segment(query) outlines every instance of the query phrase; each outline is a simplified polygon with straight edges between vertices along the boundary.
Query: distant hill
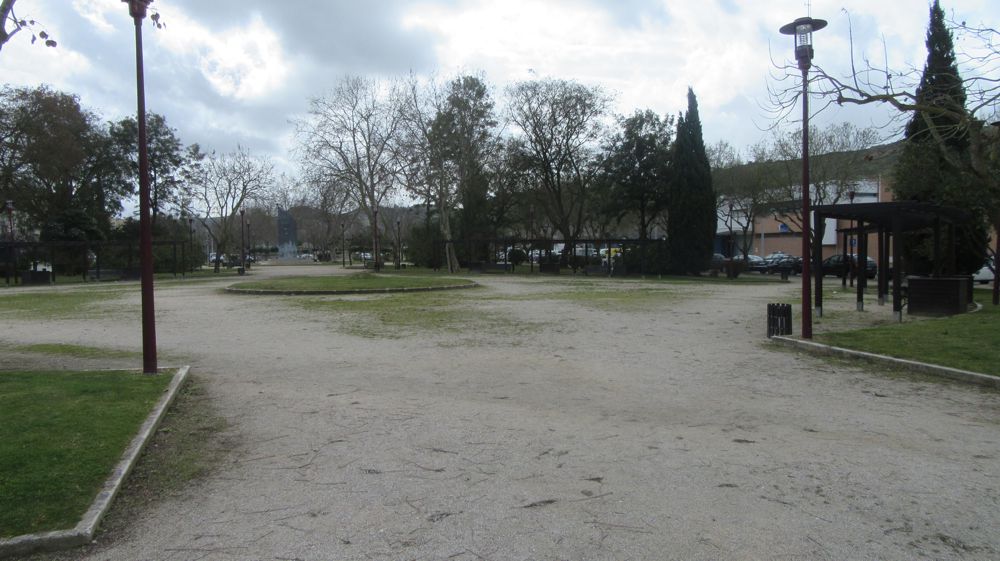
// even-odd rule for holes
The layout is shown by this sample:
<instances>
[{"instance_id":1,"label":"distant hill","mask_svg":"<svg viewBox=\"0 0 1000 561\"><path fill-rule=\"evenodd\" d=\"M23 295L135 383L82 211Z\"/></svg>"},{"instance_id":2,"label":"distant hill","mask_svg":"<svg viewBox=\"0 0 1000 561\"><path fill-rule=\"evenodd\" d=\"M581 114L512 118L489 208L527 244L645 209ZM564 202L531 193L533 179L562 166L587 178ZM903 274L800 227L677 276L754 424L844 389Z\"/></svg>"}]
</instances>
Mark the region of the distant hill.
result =
<instances>
[{"instance_id":1,"label":"distant hill","mask_svg":"<svg viewBox=\"0 0 1000 561\"><path fill-rule=\"evenodd\" d=\"M859 179L891 175L902 152L903 141L902 140L858 151L841 152L810 156L812 170L818 170L824 167L833 168L844 162L855 167L851 175ZM716 181L716 188L725 190L725 185L740 181L744 177L770 177L773 182L786 182L789 176L788 171L801 169L801 159L789 160L753 162L732 168L713 170L713 177Z\"/></svg>"},{"instance_id":2,"label":"distant hill","mask_svg":"<svg viewBox=\"0 0 1000 561\"><path fill-rule=\"evenodd\" d=\"M857 155L861 155L858 173L859 177L875 177L881 175L890 175L901 154L904 141L900 140L892 143L881 145L865 150L846 153L834 153L810 157L814 161L820 161L827 159L847 158L853 160L857 159Z\"/></svg>"}]
</instances>

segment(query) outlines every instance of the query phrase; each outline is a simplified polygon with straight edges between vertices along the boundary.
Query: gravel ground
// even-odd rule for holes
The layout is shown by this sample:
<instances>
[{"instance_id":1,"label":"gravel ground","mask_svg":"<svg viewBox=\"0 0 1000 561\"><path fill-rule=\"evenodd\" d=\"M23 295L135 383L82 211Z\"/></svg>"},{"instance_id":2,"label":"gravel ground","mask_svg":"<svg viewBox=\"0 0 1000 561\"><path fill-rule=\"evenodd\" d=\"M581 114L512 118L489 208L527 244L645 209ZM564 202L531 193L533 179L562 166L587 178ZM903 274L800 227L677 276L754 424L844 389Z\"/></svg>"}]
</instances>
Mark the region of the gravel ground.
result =
<instances>
[{"instance_id":1,"label":"gravel ground","mask_svg":"<svg viewBox=\"0 0 1000 561\"><path fill-rule=\"evenodd\" d=\"M492 274L476 278L484 287L455 294L463 310L448 328L386 327L367 315L314 308L297 299L221 294L219 282L162 285L157 288L157 331L161 352L168 360L191 364L238 443L212 475L157 503L132 521L129 530L77 554L84 559L454 559L461 560L782 559L1000 559L1000 401L996 392L879 372L862 365L827 361L773 348L763 338L765 302L794 299L794 284L673 284L563 279L544 281ZM117 312L90 321L25 322L4 330L1 341L8 344L50 342L140 348L137 317ZM333 271L328 267L256 268L255 276ZM132 290L120 306L138 305L138 293ZM854 305L846 297L826 307Z\"/></svg>"}]
</instances>

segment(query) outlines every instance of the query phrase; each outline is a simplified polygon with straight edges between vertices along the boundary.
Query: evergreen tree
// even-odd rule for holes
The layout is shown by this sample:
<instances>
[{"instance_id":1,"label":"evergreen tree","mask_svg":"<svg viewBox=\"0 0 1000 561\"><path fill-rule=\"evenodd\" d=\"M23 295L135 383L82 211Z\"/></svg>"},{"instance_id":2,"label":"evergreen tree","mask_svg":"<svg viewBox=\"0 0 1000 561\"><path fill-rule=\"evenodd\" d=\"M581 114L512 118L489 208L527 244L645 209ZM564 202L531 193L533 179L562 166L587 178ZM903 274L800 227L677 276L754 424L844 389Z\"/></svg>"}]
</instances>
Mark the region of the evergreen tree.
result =
<instances>
[{"instance_id":1,"label":"evergreen tree","mask_svg":"<svg viewBox=\"0 0 1000 561\"><path fill-rule=\"evenodd\" d=\"M956 115L965 115L966 93L958 70L952 35L946 26L944 12L936 0L930 9L930 19L925 42L928 54L920 84L916 91L917 105L932 105L949 110L944 112L914 111L905 131L905 145L894 172L894 192L898 200L910 200L958 207L972 212L975 217L972 222L957 228L954 247L957 252L956 263L959 271L973 271L981 265L986 241L985 216L985 197L970 174L955 169L946 159L943 150L947 150L962 161L969 161L969 134ZM908 250L909 272L932 272L932 243L930 234L909 235Z\"/></svg>"},{"instance_id":2,"label":"evergreen tree","mask_svg":"<svg viewBox=\"0 0 1000 561\"><path fill-rule=\"evenodd\" d=\"M650 110L637 111L630 117L621 119L619 124L621 128L610 140L606 147L602 163L604 179L610 189L608 202L619 221L627 214L633 214L637 222L639 239L643 242L648 238L650 228L665 207L667 198L671 138L673 131L673 119L669 117L662 119Z\"/></svg>"},{"instance_id":3,"label":"evergreen tree","mask_svg":"<svg viewBox=\"0 0 1000 561\"><path fill-rule=\"evenodd\" d=\"M708 268L711 258L716 227L716 199L712 184L711 169L703 139L701 123L694 91L688 88L688 109L678 120L676 140L674 144L672 159L673 166L672 183L668 205L668 224L667 228L671 271L686 274L696 274Z\"/></svg>"}]
</instances>

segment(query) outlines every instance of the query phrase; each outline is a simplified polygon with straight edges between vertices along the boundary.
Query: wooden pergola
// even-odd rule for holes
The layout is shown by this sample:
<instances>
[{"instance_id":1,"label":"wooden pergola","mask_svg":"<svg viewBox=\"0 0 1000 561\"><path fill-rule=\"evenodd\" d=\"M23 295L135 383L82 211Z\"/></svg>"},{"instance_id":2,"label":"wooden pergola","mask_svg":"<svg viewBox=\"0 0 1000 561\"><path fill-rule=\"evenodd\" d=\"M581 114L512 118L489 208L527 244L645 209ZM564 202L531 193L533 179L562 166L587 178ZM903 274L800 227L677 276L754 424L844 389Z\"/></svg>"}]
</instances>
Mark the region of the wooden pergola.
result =
<instances>
[{"instance_id":1,"label":"wooden pergola","mask_svg":"<svg viewBox=\"0 0 1000 561\"><path fill-rule=\"evenodd\" d=\"M912 201L855 204L818 205L814 207L815 221L819 229L815 234L813 249L815 277L815 307L818 314L822 315L823 292L822 255L822 228L827 218L855 221L856 227L839 231L858 235L857 258L859 273L856 283L857 295L857 310L863 310L863 296L868 281L864 272L868 257L868 236L873 233L878 235L877 252L879 266L877 275L878 303L884 305L890 282L886 265L893 260L891 287L893 311L897 321L902 321L902 233L930 229L934 235L933 257L936 271L954 275L955 269L954 234L955 225L968 222L972 219L971 214L962 209ZM947 229L947 251L942 248L942 227ZM847 253L846 243L843 252Z\"/></svg>"}]
</instances>

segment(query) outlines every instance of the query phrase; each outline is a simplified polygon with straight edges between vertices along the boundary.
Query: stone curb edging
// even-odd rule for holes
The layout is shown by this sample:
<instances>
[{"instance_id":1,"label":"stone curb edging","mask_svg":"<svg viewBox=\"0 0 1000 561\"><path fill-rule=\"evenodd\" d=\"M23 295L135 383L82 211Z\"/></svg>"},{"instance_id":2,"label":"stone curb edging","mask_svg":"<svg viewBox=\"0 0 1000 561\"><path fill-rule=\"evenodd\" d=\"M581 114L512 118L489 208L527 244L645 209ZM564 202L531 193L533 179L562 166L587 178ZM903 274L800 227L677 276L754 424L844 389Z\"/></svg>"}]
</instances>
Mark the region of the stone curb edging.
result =
<instances>
[{"instance_id":1,"label":"stone curb edging","mask_svg":"<svg viewBox=\"0 0 1000 561\"><path fill-rule=\"evenodd\" d=\"M227 287L226 291L231 293L257 295L294 296L311 295L356 295L413 292L423 292L472 288L480 286L478 283L472 282L468 284L425 287L412 287L368 289L334 290L288 290L246 289Z\"/></svg>"},{"instance_id":2,"label":"stone curb edging","mask_svg":"<svg viewBox=\"0 0 1000 561\"><path fill-rule=\"evenodd\" d=\"M39 551L50 551L71 548L91 542L100 523L140 455L159 426L165 414L188 378L190 366L183 366L176 371L168 387L129 445L90 507L73 529L23 535L0 540L0 558Z\"/></svg>"},{"instance_id":3,"label":"stone curb edging","mask_svg":"<svg viewBox=\"0 0 1000 561\"><path fill-rule=\"evenodd\" d=\"M940 376L961 382L996 388L1000 389L1000 377L981 373L898 358L866 352L842 348L804 340L781 336L774 336L771 340L784 345L804 350L816 354L838 356L864 360L905 368L928 374Z\"/></svg>"}]
</instances>

